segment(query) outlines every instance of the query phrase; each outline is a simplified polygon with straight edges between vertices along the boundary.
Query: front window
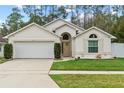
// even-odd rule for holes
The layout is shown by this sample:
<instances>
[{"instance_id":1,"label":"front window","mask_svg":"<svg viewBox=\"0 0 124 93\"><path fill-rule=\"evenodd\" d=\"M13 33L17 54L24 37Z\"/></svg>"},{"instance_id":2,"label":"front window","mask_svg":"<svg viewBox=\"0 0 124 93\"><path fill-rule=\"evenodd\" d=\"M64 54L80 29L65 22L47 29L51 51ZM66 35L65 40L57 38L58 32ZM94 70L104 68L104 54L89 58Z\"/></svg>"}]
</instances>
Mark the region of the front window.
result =
<instances>
[{"instance_id":1,"label":"front window","mask_svg":"<svg viewBox=\"0 0 124 93\"><path fill-rule=\"evenodd\" d=\"M88 37L91 38L96 38L98 37L94 34L92 34Z\"/></svg>"},{"instance_id":2,"label":"front window","mask_svg":"<svg viewBox=\"0 0 124 93\"><path fill-rule=\"evenodd\" d=\"M88 43L88 52L91 53L98 53L98 40L89 40Z\"/></svg>"}]
</instances>

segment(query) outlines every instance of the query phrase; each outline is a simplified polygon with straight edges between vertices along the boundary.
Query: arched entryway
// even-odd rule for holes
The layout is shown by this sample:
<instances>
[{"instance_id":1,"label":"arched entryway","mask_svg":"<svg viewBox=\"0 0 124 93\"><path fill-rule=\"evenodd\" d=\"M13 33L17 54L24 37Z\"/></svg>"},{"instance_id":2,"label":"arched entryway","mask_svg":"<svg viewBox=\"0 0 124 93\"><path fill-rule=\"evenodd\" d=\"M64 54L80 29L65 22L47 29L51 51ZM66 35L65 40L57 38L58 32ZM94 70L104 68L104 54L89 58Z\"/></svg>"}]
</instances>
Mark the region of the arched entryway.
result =
<instances>
[{"instance_id":1,"label":"arched entryway","mask_svg":"<svg viewBox=\"0 0 124 93\"><path fill-rule=\"evenodd\" d=\"M72 56L72 52L71 41L71 35L68 33L66 32L61 35L62 37L61 41L62 43L62 53L63 57L71 57Z\"/></svg>"}]
</instances>

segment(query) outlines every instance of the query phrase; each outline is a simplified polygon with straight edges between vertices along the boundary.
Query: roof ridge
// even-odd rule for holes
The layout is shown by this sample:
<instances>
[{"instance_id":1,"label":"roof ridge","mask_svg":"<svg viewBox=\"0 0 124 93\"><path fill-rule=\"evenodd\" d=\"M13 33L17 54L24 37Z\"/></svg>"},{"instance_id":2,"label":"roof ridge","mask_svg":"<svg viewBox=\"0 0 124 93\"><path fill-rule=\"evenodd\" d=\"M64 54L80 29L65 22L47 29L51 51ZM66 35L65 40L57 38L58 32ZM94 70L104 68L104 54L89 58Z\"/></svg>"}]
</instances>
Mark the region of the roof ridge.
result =
<instances>
[{"instance_id":1,"label":"roof ridge","mask_svg":"<svg viewBox=\"0 0 124 93\"><path fill-rule=\"evenodd\" d=\"M50 22L45 24L44 26L43 24L44 27L51 24L52 23L58 20L61 20L71 25L76 27L77 28L82 29L80 30L84 30L86 29L82 28L75 24L67 21L61 18L58 18Z\"/></svg>"},{"instance_id":2,"label":"roof ridge","mask_svg":"<svg viewBox=\"0 0 124 93\"><path fill-rule=\"evenodd\" d=\"M21 31L22 30L27 28L33 25L35 25L49 32L50 33L55 35L59 37L57 34L51 32L44 27L34 22L33 22L29 24L13 32L3 37L3 38L7 38L10 37L10 36L15 34Z\"/></svg>"},{"instance_id":3,"label":"roof ridge","mask_svg":"<svg viewBox=\"0 0 124 93\"><path fill-rule=\"evenodd\" d=\"M93 26L89 28L85 30L83 30L85 31L81 33L74 37L77 37L81 35L82 34L83 34L92 29L96 29L102 32L107 35L111 36L111 38L115 38L116 40L116 37L105 31L95 26Z\"/></svg>"}]
</instances>

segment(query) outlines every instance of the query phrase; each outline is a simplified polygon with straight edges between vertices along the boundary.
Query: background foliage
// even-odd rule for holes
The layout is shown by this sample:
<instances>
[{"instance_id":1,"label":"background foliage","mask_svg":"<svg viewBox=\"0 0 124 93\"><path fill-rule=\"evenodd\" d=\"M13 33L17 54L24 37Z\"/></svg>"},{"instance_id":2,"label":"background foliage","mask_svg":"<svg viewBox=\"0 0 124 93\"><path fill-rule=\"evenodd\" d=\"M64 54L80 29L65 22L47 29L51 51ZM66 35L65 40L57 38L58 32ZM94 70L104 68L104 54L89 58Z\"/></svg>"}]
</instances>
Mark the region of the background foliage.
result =
<instances>
[{"instance_id":1,"label":"background foliage","mask_svg":"<svg viewBox=\"0 0 124 93\"><path fill-rule=\"evenodd\" d=\"M24 5L21 10L28 16L29 20L27 21L22 20L25 16L24 17L21 11L20 13L20 8L17 7L13 8L11 14L7 16L6 22L2 24L2 28L0 30L1 34L4 36L19 29L24 26L32 22L35 22L40 25L43 25L59 17L69 21L81 27L86 29L92 26L95 26L100 28L114 35L118 38L115 42L124 42L124 5L63 5L65 6L61 5L37 5L39 6L33 5Z\"/></svg>"}]
</instances>

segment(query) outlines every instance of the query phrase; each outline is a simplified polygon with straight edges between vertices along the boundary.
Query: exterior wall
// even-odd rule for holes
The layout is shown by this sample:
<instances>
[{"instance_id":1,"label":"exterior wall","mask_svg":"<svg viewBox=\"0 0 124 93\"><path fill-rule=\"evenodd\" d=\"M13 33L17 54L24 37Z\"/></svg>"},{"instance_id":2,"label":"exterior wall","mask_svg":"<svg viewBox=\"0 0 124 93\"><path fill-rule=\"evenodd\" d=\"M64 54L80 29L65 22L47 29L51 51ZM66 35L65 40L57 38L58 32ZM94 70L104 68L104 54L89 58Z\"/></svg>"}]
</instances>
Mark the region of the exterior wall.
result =
<instances>
[{"instance_id":1,"label":"exterior wall","mask_svg":"<svg viewBox=\"0 0 124 93\"><path fill-rule=\"evenodd\" d=\"M73 37L72 42L72 57L75 57L75 39Z\"/></svg>"},{"instance_id":2,"label":"exterior wall","mask_svg":"<svg viewBox=\"0 0 124 93\"><path fill-rule=\"evenodd\" d=\"M46 55L49 55L55 52L51 52L48 50L49 48L48 46L49 46L48 44L50 44L52 42L53 45L50 48L53 48L53 50L51 50L52 51L55 49L53 47L54 47L54 43L60 43L60 37L56 35L53 34L35 25L33 25L17 33L15 35L13 35L8 38L8 42L13 44L13 58L17 58L18 57L17 54L18 52L15 52L16 50L15 50L16 48L18 49L16 46L17 45L17 42L20 42L21 41L21 42L25 42L26 43L25 45L28 44L28 45L31 44L31 43L28 43L28 42L39 42L39 43L36 43L37 45L33 46L33 48L36 47L36 49L38 51L38 49L40 48L40 50L39 51L41 50L41 47L43 47L44 49L47 49L46 51L47 53ZM36 56L34 56L29 54L29 55L28 54L26 58L29 58L29 57L32 58ZM45 46L45 45L42 46L43 43L48 42L48 44L47 44L48 46L46 46L45 48L43 46ZM39 56L42 56L39 54L39 52L38 53L37 55L40 55L35 58L39 57ZM31 46L29 50L27 49L28 51L32 48ZM19 56L20 58L24 56ZM45 54L44 54L43 57L46 57L44 56ZM37 48L37 46L40 46ZM36 51L34 52L36 54ZM53 57L54 55L51 55ZM50 53L48 54L49 51ZM34 43L32 43L33 45ZM21 50L19 49L19 51ZM44 42L44 41L46 41ZM49 43L49 42L51 42ZM22 47L24 47L22 46ZM47 48L48 47L48 49ZM19 55L21 55L19 54ZM42 41L43 41L43 42ZM32 49L33 50L33 49ZM47 52L48 51L48 52ZM31 53L32 54L32 53ZM16 56L17 56L17 57ZM31 56L31 57L30 57Z\"/></svg>"},{"instance_id":3,"label":"exterior wall","mask_svg":"<svg viewBox=\"0 0 124 93\"><path fill-rule=\"evenodd\" d=\"M76 36L76 30L66 25L56 30L56 34L60 36L64 33L66 32L70 34L72 38L73 37Z\"/></svg>"},{"instance_id":4,"label":"exterior wall","mask_svg":"<svg viewBox=\"0 0 124 93\"><path fill-rule=\"evenodd\" d=\"M124 59L124 43L112 43L112 56L115 57L123 57Z\"/></svg>"},{"instance_id":5,"label":"exterior wall","mask_svg":"<svg viewBox=\"0 0 124 93\"><path fill-rule=\"evenodd\" d=\"M57 20L57 21L49 25L45 26L45 28L52 32L54 30L59 27L61 27L60 28L56 30L56 34L60 36L63 34L61 33L68 32L71 36L72 37L77 36L76 35L76 29L78 29L78 32L79 34L83 32L82 30L75 27L73 28L67 25L66 25L62 27L59 26L61 26L65 24L67 24L67 23L61 20ZM75 57L75 40L72 38L71 47L72 45L72 57ZM75 29L74 30L74 28L75 28Z\"/></svg>"},{"instance_id":6,"label":"exterior wall","mask_svg":"<svg viewBox=\"0 0 124 93\"><path fill-rule=\"evenodd\" d=\"M91 30L86 32L75 38L72 38L72 57L90 58L96 58L97 55L100 54L102 58L110 58L112 57L111 44L111 38L105 34L95 29L91 29ZM64 26L61 25L66 24L64 21L59 20L54 23L50 24L51 25L46 26L47 29L52 32L55 28L57 28L56 33L58 36L54 35L43 29L39 28L39 27L34 25L28 28L23 30L24 31L21 31L14 35L9 37L8 40L8 42L13 44L16 41L53 41L59 43L61 43L60 38L61 37L57 37L62 35L61 34L65 32L66 32L70 33L71 37L77 36L76 35L76 27L75 29L67 25ZM89 36L92 34L96 34L98 38L97 37L98 41L98 53L88 53L88 44ZM58 28L60 26L61 26L63 27ZM82 32L82 30L78 31L81 32Z\"/></svg>"},{"instance_id":7,"label":"exterior wall","mask_svg":"<svg viewBox=\"0 0 124 93\"><path fill-rule=\"evenodd\" d=\"M95 29L93 29L75 38L75 57L88 58L95 58L99 55L97 54L100 54L102 58L111 58L112 57L111 52L111 38L99 31ZM96 34L97 35L98 45L98 53L88 53L88 44L89 36L92 34Z\"/></svg>"},{"instance_id":8,"label":"exterior wall","mask_svg":"<svg viewBox=\"0 0 124 93\"><path fill-rule=\"evenodd\" d=\"M65 32L70 34L72 38L73 37L76 35L75 29L72 29L74 28L67 26L69 25L66 25L56 30L56 34L60 36L64 33L65 33ZM74 48L73 39L71 42L71 47L72 57L73 55L73 50L74 52L73 46Z\"/></svg>"},{"instance_id":9,"label":"exterior wall","mask_svg":"<svg viewBox=\"0 0 124 93\"><path fill-rule=\"evenodd\" d=\"M76 30L73 28L67 25L64 26L56 30L56 34L60 36L64 33L69 33L70 34L72 38L71 45L72 53L72 57L74 57L74 50L75 52L74 45L75 47L74 42L74 41L73 37L76 36Z\"/></svg>"},{"instance_id":10,"label":"exterior wall","mask_svg":"<svg viewBox=\"0 0 124 93\"><path fill-rule=\"evenodd\" d=\"M50 25L45 26L45 28L52 32L53 30L65 24L65 22L60 20L59 20L55 22L50 24Z\"/></svg>"},{"instance_id":11,"label":"exterior wall","mask_svg":"<svg viewBox=\"0 0 124 93\"><path fill-rule=\"evenodd\" d=\"M52 32L52 31L61 26L65 24L67 24L67 23L61 20L57 20L59 21L54 22L49 25L45 26L45 28ZM74 31L76 34L76 29L78 29L78 32L81 33L83 31L75 27L75 31Z\"/></svg>"},{"instance_id":12,"label":"exterior wall","mask_svg":"<svg viewBox=\"0 0 124 93\"><path fill-rule=\"evenodd\" d=\"M60 42L60 38L59 37L54 35L51 33L49 33L49 32L34 25L26 29L24 29L24 30L19 32L16 34L12 36L10 36L8 40L10 40L7 42L12 43L15 41L49 41Z\"/></svg>"}]
</instances>

